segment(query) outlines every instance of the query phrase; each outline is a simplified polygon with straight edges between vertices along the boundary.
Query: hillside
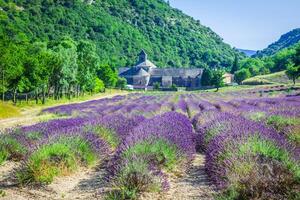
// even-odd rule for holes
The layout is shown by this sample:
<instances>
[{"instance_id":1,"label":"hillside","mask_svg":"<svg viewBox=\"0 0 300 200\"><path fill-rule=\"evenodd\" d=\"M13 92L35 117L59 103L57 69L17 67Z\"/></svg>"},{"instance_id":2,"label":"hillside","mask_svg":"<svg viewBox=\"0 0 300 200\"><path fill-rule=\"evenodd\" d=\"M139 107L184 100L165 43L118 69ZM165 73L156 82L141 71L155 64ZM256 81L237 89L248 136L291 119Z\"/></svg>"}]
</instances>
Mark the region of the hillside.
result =
<instances>
[{"instance_id":1,"label":"hillside","mask_svg":"<svg viewBox=\"0 0 300 200\"><path fill-rule=\"evenodd\" d=\"M279 40L270 45L265 49L263 50L258 52L255 56L256 57L261 57L270 56L275 54L282 49L290 47L294 45L300 41L300 28L297 28L281 36Z\"/></svg>"},{"instance_id":2,"label":"hillside","mask_svg":"<svg viewBox=\"0 0 300 200\"><path fill-rule=\"evenodd\" d=\"M281 71L281 72L274 73L266 75L261 75L250 78L243 81L243 84L246 85L255 85L272 84L292 84L292 81L288 79L288 78L285 73L285 71ZM297 84L300 83L300 82L299 78L296 82Z\"/></svg>"},{"instance_id":3,"label":"hillside","mask_svg":"<svg viewBox=\"0 0 300 200\"><path fill-rule=\"evenodd\" d=\"M169 4L162 0L98 0L94 1L88 0L62 0L58 1L40 0L31 1L11 0L0 0L0 38L7 35L12 40L16 42L22 42L23 40L36 41L56 41L61 39L62 37L69 36L78 41L82 39L92 41L96 44L97 52L102 62L116 67L123 66L129 66L135 63L137 53L143 48L148 52L150 59L159 66L194 67L213 66L220 65L224 67L228 67L232 64L236 50L232 49L229 45L224 43L220 37L209 28L202 25L197 21L178 10L170 7Z\"/></svg>"},{"instance_id":4,"label":"hillside","mask_svg":"<svg viewBox=\"0 0 300 200\"><path fill-rule=\"evenodd\" d=\"M238 49L239 52L240 50L240 52L245 54L246 56L250 57L256 54L257 52L258 51L243 49Z\"/></svg>"}]
</instances>

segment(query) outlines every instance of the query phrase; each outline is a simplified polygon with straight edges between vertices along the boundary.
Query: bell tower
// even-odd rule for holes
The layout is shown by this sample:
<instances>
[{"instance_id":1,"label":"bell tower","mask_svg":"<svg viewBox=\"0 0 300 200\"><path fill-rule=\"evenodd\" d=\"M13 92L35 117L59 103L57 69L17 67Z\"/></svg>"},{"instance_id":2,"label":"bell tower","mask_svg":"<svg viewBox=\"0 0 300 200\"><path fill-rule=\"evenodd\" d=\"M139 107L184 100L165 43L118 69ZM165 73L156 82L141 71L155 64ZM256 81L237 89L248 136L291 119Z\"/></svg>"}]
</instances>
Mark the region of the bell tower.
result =
<instances>
[{"instance_id":1,"label":"bell tower","mask_svg":"<svg viewBox=\"0 0 300 200\"><path fill-rule=\"evenodd\" d=\"M139 53L138 57L139 56L138 60L138 64L143 63L141 62L146 62L147 60L147 55L145 51L143 50Z\"/></svg>"}]
</instances>

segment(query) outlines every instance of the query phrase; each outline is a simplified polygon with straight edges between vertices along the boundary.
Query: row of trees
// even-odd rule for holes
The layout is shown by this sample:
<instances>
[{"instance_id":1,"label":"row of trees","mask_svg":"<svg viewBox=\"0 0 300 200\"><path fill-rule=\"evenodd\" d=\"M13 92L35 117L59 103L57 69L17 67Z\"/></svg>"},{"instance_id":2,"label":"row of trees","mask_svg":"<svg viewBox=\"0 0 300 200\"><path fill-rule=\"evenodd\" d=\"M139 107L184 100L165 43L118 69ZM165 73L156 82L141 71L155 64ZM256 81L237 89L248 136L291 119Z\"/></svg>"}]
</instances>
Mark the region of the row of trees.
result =
<instances>
[{"instance_id":1,"label":"row of trees","mask_svg":"<svg viewBox=\"0 0 300 200\"><path fill-rule=\"evenodd\" d=\"M16 103L16 97L17 93L24 93L33 92L37 102L40 96L43 103L45 103L46 97L52 94L56 100L65 95L69 97L82 95L86 92L103 92L106 87L115 87L118 83L121 88L125 85L124 80L118 80L117 70L107 65L101 65L94 43L86 40L81 40L77 42L68 37L63 38L60 40L47 43L45 42L36 42L32 44L25 39L22 39L20 34L20 40L13 41L4 37L0 38L0 71L1 75L0 90L2 94L3 101L6 93L13 93L13 102Z\"/></svg>"}]
</instances>

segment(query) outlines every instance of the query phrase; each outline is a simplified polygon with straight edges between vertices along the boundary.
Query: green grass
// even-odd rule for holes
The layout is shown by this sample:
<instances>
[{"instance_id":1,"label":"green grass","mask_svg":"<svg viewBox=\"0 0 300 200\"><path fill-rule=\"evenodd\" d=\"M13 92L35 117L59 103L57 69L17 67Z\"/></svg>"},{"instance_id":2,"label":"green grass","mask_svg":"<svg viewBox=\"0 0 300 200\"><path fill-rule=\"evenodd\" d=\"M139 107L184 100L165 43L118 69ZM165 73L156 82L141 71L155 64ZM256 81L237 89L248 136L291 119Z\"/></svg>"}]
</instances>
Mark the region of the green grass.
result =
<instances>
[{"instance_id":1,"label":"green grass","mask_svg":"<svg viewBox=\"0 0 300 200\"><path fill-rule=\"evenodd\" d=\"M61 100L55 100L51 98L47 99L45 104L42 104L40 100L38 104L36 104L35 100L29 100L28 102L24 101L17 101L17 105L13 105L12 102L4 102L0 101L0 119L3 119L22 116L21 110L30 110L34 108L38 109L42 109L54 106L57 106L65 104L74 103L91 100L103 97L103 98L114 95L120 95L129 93L127 91L112 89L106 89L105 93L92 94L94 95L87 94L83 96L80 96L75 98L69 99L65 97L60 99ZM52 115L48 115L40 118L45 118L45 120L51 119L56 117L58 116Z\"/></svg>"},{"instance_id":2,"label":"green grass","mask_svg":"<svg viewBox=\"0 0 300 200\"><path fill-rule=\"evenodd\" d=\"M149 138L148 140L142 141L130 147L122 153L122 167L119 172L114 179L115 190L114 190L107 195L107 199L137 199L139 194L143 192L157 192L161 191L162 185L162 177L158 175L153 174L153 171L150 170L150 164L156 163L154 164L160 167L158 168L170 172L176 168L183 158L176 146L163 139L157 139Z\"/></svg>"},{"instance_id":3,"label":"green grass","mask_svg":"<svg viewBox=\"0 0 300 200\"><path fill-rule=\"evenodd\" d=\"M19 101L16 106L20 108L33 108L31 107L43 108L51 106L55 106L64 104L81 102L82 101L86 101L103 97L114 95L118 95L118 94L122 95L123 94L127 94L128 92L126 91L114 89L106 89L105 93L89 94L88 93L83 96L81 96L69 99L66 97L64 97L58 100L54 100L53 98L49 98L47 99L45 104L42 104L40 100L37 105L35 100L29 100L28 102L24 101Z\"/></svg>"},{"instance_id":4,"label":"green grass","mask_svg":"<svg viewBox=\"0 0 300 200\"><path fill-rule=\"evenodd\" d=\"M243 84L246 85L258 85L275 84L292 84L292 80L289 80L285 73L285 71L281 71L281 72L274 73L266 75L261 75L253 77L250 78L243 81ZM300 80L299 79L295 82L298 84L300 84Z\"/></svg>"},{"instance_id":5,"label":"green grass","mask_svg":"<svg viewBox=\"0 0 300 200\"><path fill-rule=\"evenodd\" d=\"M205 144L208 145L211 140L218 135L227 130L230 124L230 122L224 121L220 122L216 122L213 127L214 128L209 129L205 134L204 139Z\"/></svg>"},{"instance_id":6,"label":"green grass","mask_svg":"<svg viewBox=\"0 0 300 200\"><path fill-rule=\"evenodd\" d=\"M20 109L8 103L6 103L0 102L0 119L3 119L8 118L21 116L21 114Z\"/></svg>"},{"instance_id":7,"label":"green grass","mask_svg":"<svg viewBox=\"0 0 300 200\"><path fill-rule=\"evenodd\" d=\"M246 117L249 118L249 119L254 121L259 122L265 119L266 115L266 113L261 111L262 112L251 112L246 114Z\"/></svg>"},{"instance_id":8,"label":"green grass","mask_svg":"<svg viewBox=\"0 0 300 200\"><path fill-rule=\"evenodd\" d=\"M95 163L97 157L88 143L84 140L78 137L79 138L63 138L56 142L52 144L48 144L42 147L36 151L29 157L27 162L25 168L18 172L17 175L19 182L23 184L33 183L43 183L47 184L52 182L55 177L60 176L68 175L76 170L79 166L89 166Z\"/></svg>"},{"instance_id":9,"label":"green grass","mask_svg":"<svg viewBox=\"0 0 300 200\"><path fill-rule=\"evenodd\" d=\"M132 158L136 156L143 156L147 157L148 156L155 160L155 161L161 165L161 167L167 170L171 171L176 168L177 164L181 161L181 157L177 147L169 142L163 139L157 139L154 141L155 142L146 140L136 144L128 149L123 153L123 158L128 159Z\"/></svg>"},{"instance_id":10,"label":"green grass","mask_svg":"<svg viewBox=\"0 0 300 200\"><path fill-rule=\"evenodd\" d=\"M128 160L128 164L125 165L120 172L117 177L114 181L115 186L113 190L107 194L106 199L109 200L113 200L138 199L139 194L143 192L157 192L161 191L161 182L160 177L153 175L149 169L149 165L146 160L136 158Z\"/></svg>"},{"instance_id":11,"label":"green grass","mask_svg":"<svg viewBox=\"0 0 300 200\"><path fill-rule=\"evenodd\" d=\"M288 140L289 140L296 143L296 144L300 144L300 129L299 131L300 125L300 118L292 117L285 117L277 115L274 115L270 117L266 120L267 125L274 127L277 131L285 133ZM288 128L288 129L286 132L285 129Z\"/></svg>"},{"instance_id":12,"label":"green grass","mask_svg":"<svg viewBox=\"0 0 300 200\"><path fill-rule=\"evenodd\" d=\"M7 160L13 160L18 161L22 159L27 151L25 147L22 145L15 139L6 135L0 137L0 165L4 163Z\"/></svg>"},{"instance_id":13,"label":"green grass","mask_svg":"<svg viewBox=\"0 0 300 200\"><path fill-rule=\"evenodd\" d=\"M114 131L101 126L88 126L86 127L87 131L92 131L94 133L109 144L113 149L117 148L120 142L120 140L116 132Z\"/></svg>"},{"instance_id":14,"label":"green grass","mask_svg":"<svg viewBox=\"0 0 300 200\"><path fill-rule=\"evenodd\" d=\"M291 171L298 180L300 180L300 167L299 163L296 162L291 159L290 155L287 151L280 148L271 142L269 141L263 140L257 136L254 136L249 138L247 142L239 146L238 155L242 156L243 155L248 154L248 153L252 155L260 155L277 160L283 163L284 166Z\"/></svg>"},{"instance_id":15,"label":"green grass","mask_svg":"<svg viewBox=\"0 0 300 200\"><path fill-rule=\"evenodd\" d=\"M218 160L220 161L220 165L227 167L225 178L229 184L214 198L219 200L240 199L253 199L248 196L254 195L260 200L260 195L268 193L268 191L272 191L278 187L282 188L283 193L277 195L295 196L295 185L299 184L300 180L300 167L299 162L291 158L291 155L285 150L280 148L270 141L264 140L255 135L250 137L244 142L240 144L229 144L226 151L218 156ZM260 163L261 158L266 158L266 163ZM279 171L278 168L273 168L274 163L281 168ZM277 174L272 177L272 173L279 173ZM230 164L226 166L225 160Z\"/></svg>"}]
</instances>

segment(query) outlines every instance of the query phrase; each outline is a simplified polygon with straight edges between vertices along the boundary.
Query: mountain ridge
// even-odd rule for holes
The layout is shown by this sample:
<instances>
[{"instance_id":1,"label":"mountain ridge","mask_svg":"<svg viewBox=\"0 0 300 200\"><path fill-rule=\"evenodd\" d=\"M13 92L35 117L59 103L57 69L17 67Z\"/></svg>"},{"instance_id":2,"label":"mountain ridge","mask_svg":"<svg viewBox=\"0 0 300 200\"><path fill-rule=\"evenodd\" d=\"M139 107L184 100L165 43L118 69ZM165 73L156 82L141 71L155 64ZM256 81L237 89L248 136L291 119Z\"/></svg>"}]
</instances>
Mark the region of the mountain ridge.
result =
<instances>
[{"instance_id":1,"label":"mountain ridge","mask_svg":"<svg viewBox=\"0 0 300 200\"><path fill-rule=\"evenodd\" d=\"M266 48L261 51L258 51L257 54L254 55L254 57L262 57L271 56L283 49L288 48L296 44L300 41L300 28L297 28L284 34L275 42L271 44Z\"/></svg>"},{"instance_id":2,"label":"mountain ridge","mask_svg":"<svg viewBox=\"0 0 300 200\"><path fill-rule=\"evenodd\" d=\"M243 52L246 56L250 57L256 54L258 52L256 50L242 49L238 48L237 50L241 52L242 54Z\"/></svg>"}]
</instances>

